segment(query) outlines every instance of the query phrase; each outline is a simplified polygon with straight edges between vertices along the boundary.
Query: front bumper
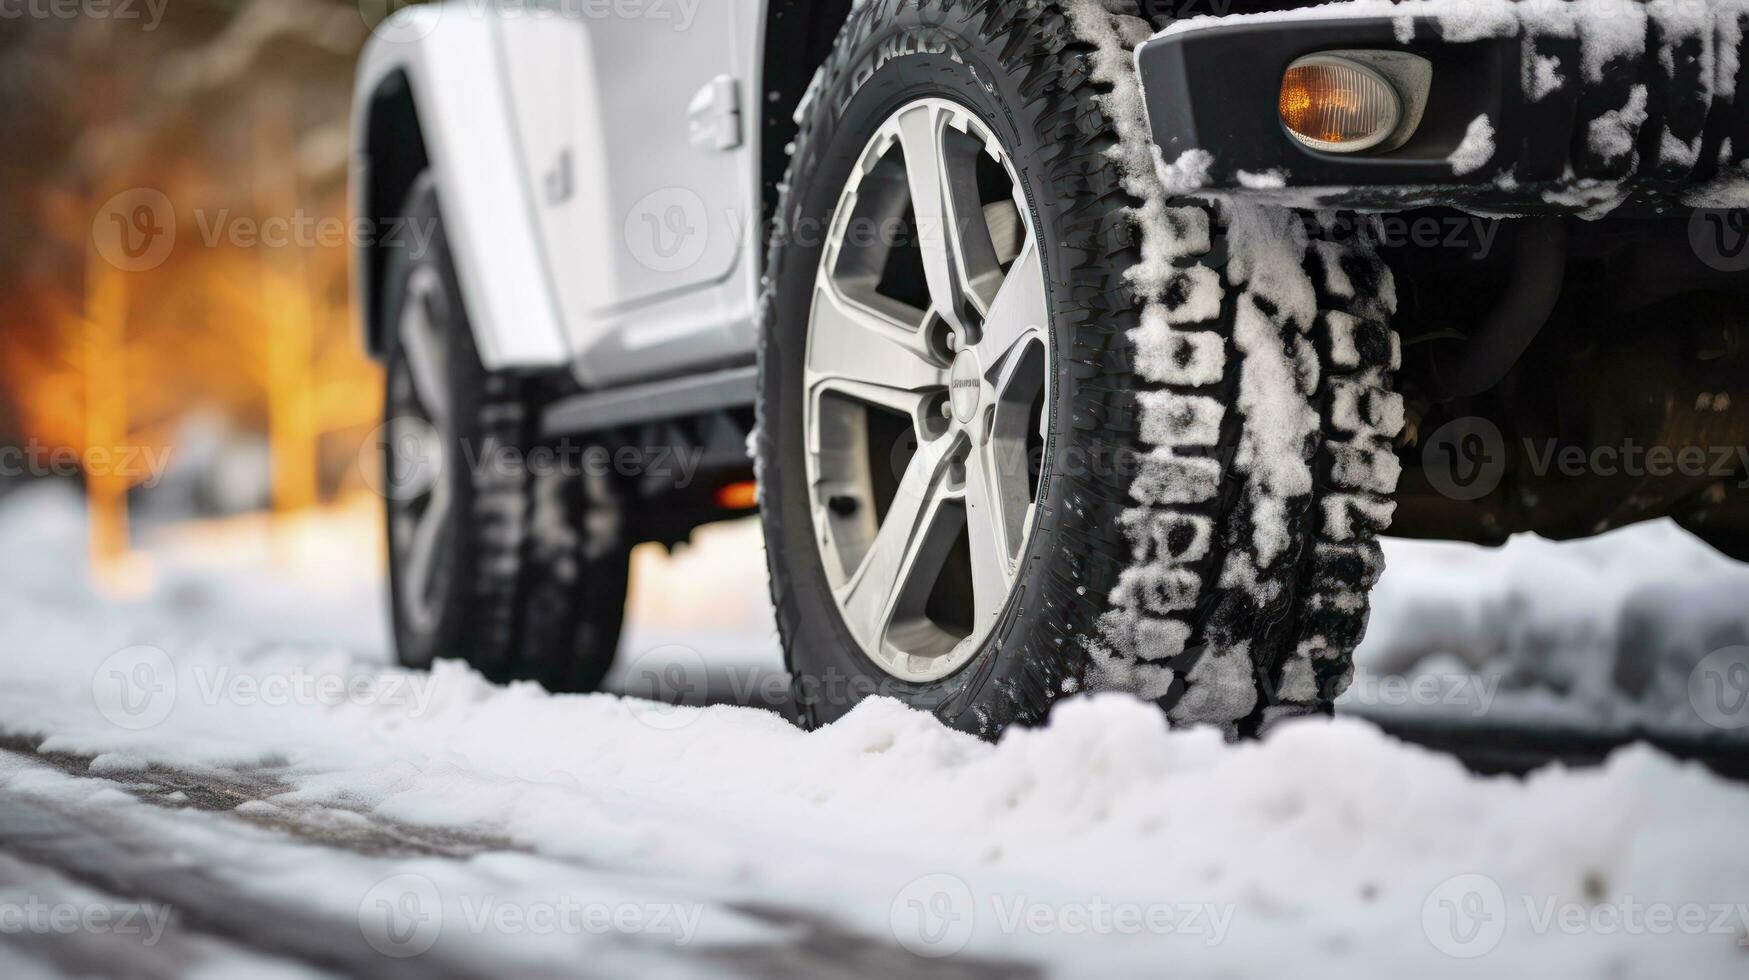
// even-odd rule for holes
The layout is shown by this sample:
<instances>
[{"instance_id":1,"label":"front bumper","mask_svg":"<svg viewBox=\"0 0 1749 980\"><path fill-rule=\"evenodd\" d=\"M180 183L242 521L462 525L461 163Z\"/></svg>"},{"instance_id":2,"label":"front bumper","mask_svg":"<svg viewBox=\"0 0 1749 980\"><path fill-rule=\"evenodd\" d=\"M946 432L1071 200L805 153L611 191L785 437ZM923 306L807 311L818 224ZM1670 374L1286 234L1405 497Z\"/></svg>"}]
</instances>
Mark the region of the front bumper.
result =
<instances>
[{"instance_id":1,"label":"front bumper","mask_svg":"<svg viewBox=\"0 0 1749 980\"><path fill-rule=\"evenodd\" d=\"M1627 0L1583 0L1557 5L1468 0L1464 18L1437 15L1439 4L1403 4L1418 15L1367 15L1380 7L1340 4L1271 15L1202 18L1176 25L1138 48L1136 58L1153 134L1165 165L1194 158L1200 166L1169 170L1182 187L1184 172L1194 173L1200 191L1272 199L1307 207L1335 206L1390 210L1442 204L1505 213L1603 213L1629 202L1645 206L1749 206L1749 58L1742 57L1749 26L1749 0L1669 0L1646 6ZM1347 49L1405 51L1427 58L1434 70L1423 122L1406 145L1379 155L1325 153L1304 147L1282 129L1276 106L1282 75L1292 61L1315 52ZM1493 127L1492 150L1480 167L1461 166L1452 159L1481 115ZM1644 47L1631 44L1633 30L1644 30Z\"/></svg>"}]
</instances>

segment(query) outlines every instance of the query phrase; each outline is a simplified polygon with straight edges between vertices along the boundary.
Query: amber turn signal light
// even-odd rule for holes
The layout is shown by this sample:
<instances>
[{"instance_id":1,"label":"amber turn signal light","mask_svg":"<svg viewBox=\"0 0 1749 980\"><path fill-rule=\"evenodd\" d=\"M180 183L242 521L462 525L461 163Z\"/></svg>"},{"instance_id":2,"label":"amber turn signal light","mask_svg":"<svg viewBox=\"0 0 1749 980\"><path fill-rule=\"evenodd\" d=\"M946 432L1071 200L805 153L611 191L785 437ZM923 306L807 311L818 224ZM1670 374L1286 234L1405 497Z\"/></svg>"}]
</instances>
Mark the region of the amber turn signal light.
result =
<instances>
[{"instance_id":1,"label":"amber turn signal light","mask_svg":"<svg viewBox=\"0 0 1749 980\"><path fill-rule=\"evenodd\" d=\"M1389 80L1369 66L1353 60L1331 55L1312 55L1292 63L1283 76L1279 99L1279 116L1292 138L1312 149L1335 153L1355 153L1380 145L1393 134L1404 116L1401 98Z\"/></svg>"},{"instance_id":2,"label":"amber turn signal light","mask_svg":"<svg viewBox=\"0 0 1749 980\"><path fill-rule=\"evenodd\" d=\"M757 485L755 481L739 481L719 487L714 496L715 502L720 509L733 511L754 509L758 506Z\"/></svg>"}]
</instances>

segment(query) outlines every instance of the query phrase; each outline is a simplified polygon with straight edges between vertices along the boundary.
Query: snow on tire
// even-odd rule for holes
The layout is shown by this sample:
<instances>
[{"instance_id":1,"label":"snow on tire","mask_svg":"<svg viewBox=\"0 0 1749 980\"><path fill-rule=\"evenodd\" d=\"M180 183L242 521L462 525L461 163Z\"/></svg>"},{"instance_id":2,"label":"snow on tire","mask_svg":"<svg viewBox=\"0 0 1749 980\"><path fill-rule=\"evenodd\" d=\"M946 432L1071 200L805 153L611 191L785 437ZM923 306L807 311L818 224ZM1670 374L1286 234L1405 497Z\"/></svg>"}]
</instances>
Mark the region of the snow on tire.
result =
<instances>
[{"instance_id":1,"label":"snow on tire","mask_svg":"<svg viewBox=\"0 0 1749 980\"><path fill-rule=\"evenodd\" d=\"M1389 270L1357 237L1291 210L1227 201L1193 205L1173 198L1186 169L1159 161L1145 118L1132 52L1151 32L1123 3L1078 0L1070 6L1077 33L1099 47L1096 78L1110 89L1105 102L1122 139L1118 152L1136 208L1143 258L1129 276L1145 303L1141 328L1133 331L1144 458L1121 522L1131 540L1132 565L1123 571L1093 650L1097 681L1159 699L1176 723L1207 723L1250 734L1276 718L1324 709L1349 682L1353 650L1364 632L1368 592L1383 568L1376 537L1389 523L1398 468L1390 443L1402 426L1402 403L1391 387L1398 342L1388 326L1396 296Z\"/></svg>"}]
</instances>

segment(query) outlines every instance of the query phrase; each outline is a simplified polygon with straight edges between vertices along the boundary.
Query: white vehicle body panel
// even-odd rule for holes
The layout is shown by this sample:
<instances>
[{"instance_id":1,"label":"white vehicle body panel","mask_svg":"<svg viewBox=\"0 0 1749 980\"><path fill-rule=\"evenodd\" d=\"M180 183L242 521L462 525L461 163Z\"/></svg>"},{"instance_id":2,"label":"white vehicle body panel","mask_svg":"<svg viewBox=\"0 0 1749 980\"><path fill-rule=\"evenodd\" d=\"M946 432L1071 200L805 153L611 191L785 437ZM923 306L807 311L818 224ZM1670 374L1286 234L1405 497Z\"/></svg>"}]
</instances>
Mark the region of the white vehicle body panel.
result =
<instances>
[{"instance_id":1,"label":"white vehicle body panel","mask_svg":"<svg viewBox=\"0 0 1749 980\"><path fill-rule=\"evenodd\" d=\"M482 360L491 368L539 366L563 363L569 356L559 315L548 288L545 260L530 223L528 202L515 157L515 141L501 86L492 83L500 75L489 19L442 7L408 7L380 27L362 55L354 114L354 147L362 147L369 94L395 71L404 72L412 88L452 251Z\"/></svg>"},{"instance_id":2,"label":"white vehicle body panel","mask_svg":"<svg viewBox=\"0 0 1749 980\"><path fill-rule=\"evenodd\" d=\"M666 0L621 8L591 0L567 0L540 10L466 0L405 9L378 28L363 58L355 104L355 146L363 147L372 92L397 71L406 73L482 358L490 368L571 366L580 382L594 388L744 359L753 351L759 244L759 56L765 0ZM691 110L697 108L704 132L738 109L738 143L692 137Z\"/></svg>"}]
</instances>

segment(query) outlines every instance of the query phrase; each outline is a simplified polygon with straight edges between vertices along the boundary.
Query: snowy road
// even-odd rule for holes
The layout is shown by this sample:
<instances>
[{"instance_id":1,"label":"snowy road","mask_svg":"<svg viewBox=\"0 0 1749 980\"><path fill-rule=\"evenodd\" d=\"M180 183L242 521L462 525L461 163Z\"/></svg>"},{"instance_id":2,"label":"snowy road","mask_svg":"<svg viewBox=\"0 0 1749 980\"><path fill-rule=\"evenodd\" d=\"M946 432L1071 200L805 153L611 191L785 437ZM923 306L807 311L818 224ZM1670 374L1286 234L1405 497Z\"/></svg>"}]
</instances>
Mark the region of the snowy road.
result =
<instances>
[{"instance_id":1,"label":"snowy road","mask_svg":"<svg viewBox=\"0 0 1749 980\"><path fill-rule=\"evenodd\" d=\"M114 784L80 779L85 766L64 757L44 760L27 751L0 754L0 776L13 788L0 814L0 894L28 891L41 902L44 923L55 906L113 908L114 929L21 929L20 953L68 973L112 973L118 961L145 976L181 976L194 967L381 976L498 976L508 963L531 976L717 975L725 971L755 975L844 976L915 972L912 957L887 942L841 932L801 911L732 903L682 882L592 868L586 861L544 859L500 837L382 821L347 809L297 808L287 811L262 803L281 788L269 780L238 782L159 770L130 781L124 793L148 807L130 810ZM519 945L532 935L538 953L494 941L440 943L426 924L442 929L440 898L425 911L418 904L438 880L459 893L460 926L469 933L494 932ZM363 889L356 909L250 883L290 875L345 894L348 885ZM973 958L924 964L924 976L1027 975L1024 967ZM577 934L603 938L587 949L538 951L542 936L566 929L569 906ZM397 902L415 895L404 934L370 917L375 900ZM709 916L715 924L739 922L749 934L689 949ZM611 940L612 915L634 907L646 918ZM531 915L550 908L552 927L505 917L505 908ZM627 891L641 886L661 898L627 906ZM495 868L517 876L513 893Z\"/></svg>"},{"instance_id":2,"label":"snowy road","mask_svg":"<svg viewBox=\"0 0 1749 980\"><path fill-rule=\"evenodd\" d=\"M1597 768L1491 780L1355 720L1285 726L1262 744L1226 745L1209 732L1168 732L1156 712L1119 697L1065 703L1047 730L1015 733L995 747L949 731L891 702L869 702L833 728L805 735L772 712L729 705L674 707L622 696L552 697L532 687L496 688L451 663L426 676L386 669L369 562L333 564L369 525L339 520L279 535L252 556L233 536L184 535L155 547L156 588L133 602L98 601L84 583L76 509L35 491L0 508L0 912L0 969L10 976L75 974L120 961L140 974L605 975L967 976L1004 975L1386 975L1739 976L1749 956L1748 790L1639 747ZM1692 624L1697 606L1620 616L1637 593L1618 560L1665 584L1682 568L1713 581L1736 574L1654 534L1627 557L1517 550L1507 571L1453 578L1472 557L1411 546L1385 584L1369 661L1432 686L1357 685L1369 710L1587 719L1609 726L1678 725L1685 700L1659 671L1597 686L1563 652L1586 644L1622 663L1622 637L1664 614ZM760 584L713 569L668 571L667 588L639 596L617 690L756 704L782 686L769 638L746 599ZM1427 604L1438 594L1502 612L1468 628ZM1585 569L1618 586L1605 614ZM1590 606L1545 584L1558 564L1563 587L1592 591ZM1706 642L1730 640L1726 614Z\"/></svg>"}]
</instances>

